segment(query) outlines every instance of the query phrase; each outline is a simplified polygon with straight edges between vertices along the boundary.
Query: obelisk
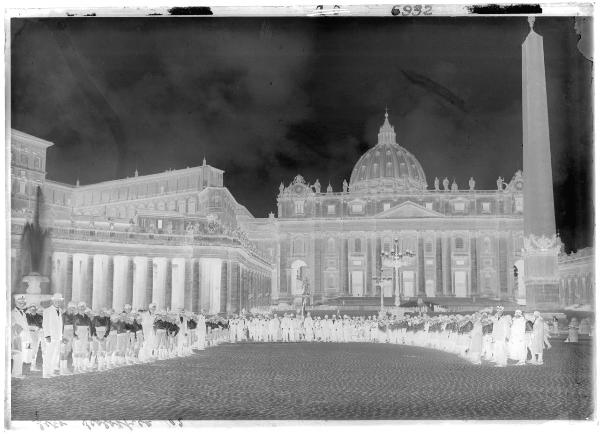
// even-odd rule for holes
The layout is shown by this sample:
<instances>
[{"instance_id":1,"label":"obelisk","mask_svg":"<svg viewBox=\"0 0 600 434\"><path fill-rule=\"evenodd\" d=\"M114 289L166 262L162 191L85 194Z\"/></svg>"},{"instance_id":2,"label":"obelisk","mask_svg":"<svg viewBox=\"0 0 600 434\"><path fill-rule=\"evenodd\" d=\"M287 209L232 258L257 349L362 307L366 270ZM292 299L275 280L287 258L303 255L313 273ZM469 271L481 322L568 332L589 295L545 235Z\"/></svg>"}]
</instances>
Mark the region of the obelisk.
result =
<instances>
[{"instance_id":1,"label":"obelisk","mask_svg":"<svg viewBox=\"0 0 600 434\"><path fill-rule=\"evenodd\" d=\"M556 235L550 144L543 42L543 38L533 30L534 18L529 18L530 31L522 45L522 95L523 119L524 236L524 278L526 290L526 301L528 306L537 308L556 307L559 301L558 286L557 259L560 248L560 241Z\"/></svg>"}]
</instances>

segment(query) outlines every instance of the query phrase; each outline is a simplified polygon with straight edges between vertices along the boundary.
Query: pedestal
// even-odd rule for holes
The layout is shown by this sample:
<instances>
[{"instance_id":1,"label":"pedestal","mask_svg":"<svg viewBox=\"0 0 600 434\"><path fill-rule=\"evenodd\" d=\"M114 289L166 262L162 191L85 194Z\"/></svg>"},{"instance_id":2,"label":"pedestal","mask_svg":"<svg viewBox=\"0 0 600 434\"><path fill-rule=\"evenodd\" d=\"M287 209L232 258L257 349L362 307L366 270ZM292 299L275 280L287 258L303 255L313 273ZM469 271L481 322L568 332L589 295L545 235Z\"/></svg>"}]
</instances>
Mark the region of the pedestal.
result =
<instances>
[{"instance_id":1,"label":"pedestal","mask_svg":"<svg viewBox=\"0 0 600 434\"><path fill-rule=\"evenodd\" d=\"M41 306L42 302L48 301L51 299L51 295L46 294L42 294L42 289L41 285L49 283L49 279L46 277L36 273L33 273L22 278L22 282L27 284L26 292L23 294L15 294L15 297L21 295L25 296L27 305L34 305Z\"/></svg>"},{"instance_id":2,"label":"pedestal","mask_svg":"<svg viewBox=\"0 0 600 434\"><path fill-rule=\"evenodd\" d=\"M560 306L559 289L558 260L558 256L560 249L561 242L556 236L550 237L530 235L524 238L524 246L523 253L525 273L524 280L526 291L526 300L528 308L556 308Z\"/></svg>"}]
</instances>

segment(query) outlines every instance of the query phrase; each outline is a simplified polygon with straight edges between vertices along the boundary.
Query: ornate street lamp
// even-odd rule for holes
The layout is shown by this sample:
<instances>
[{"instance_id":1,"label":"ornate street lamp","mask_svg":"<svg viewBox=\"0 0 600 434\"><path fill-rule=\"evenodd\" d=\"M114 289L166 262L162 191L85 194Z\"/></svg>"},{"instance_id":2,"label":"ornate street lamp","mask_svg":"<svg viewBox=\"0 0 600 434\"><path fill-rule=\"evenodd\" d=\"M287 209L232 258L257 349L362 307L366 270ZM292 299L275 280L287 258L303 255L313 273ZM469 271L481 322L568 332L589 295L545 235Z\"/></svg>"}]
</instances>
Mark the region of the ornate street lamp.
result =
<instances>
[{"instance_id":1,"label":"ornate street lamp","mask_svg":"<svg viewBox=\"0 0 600 434\"><path fill-rule=\"evenodd\" d=\"M394 249L390 252L381 252L383 266L394 268L394 275L396 279L395 292L395 306L399 308L401 297L399 283L400 276L399 273L400 268L409 264L411 258L415 256L414 252L407 249L401 252L399 245L399 239L394 239ZM402 291L402 296L404 295Z\"/></svg>"},{"instance_id":2,"label":"ornate street lamp","mask_svg":"<svg viewBox=\"0 0 600 434\"><path fill-rule=\"evenodd\" d=\"M380 301L381 307L380 305L380 310L383 314L384 308L384 293L383 291L384 289L382 285L383 282L392 280L392 278L390 277L384 277L383 274L384 269L382 268L381 267L379 277L374 277L372 278L373 280L380 289Z\"/></svg>"}]
</instances>

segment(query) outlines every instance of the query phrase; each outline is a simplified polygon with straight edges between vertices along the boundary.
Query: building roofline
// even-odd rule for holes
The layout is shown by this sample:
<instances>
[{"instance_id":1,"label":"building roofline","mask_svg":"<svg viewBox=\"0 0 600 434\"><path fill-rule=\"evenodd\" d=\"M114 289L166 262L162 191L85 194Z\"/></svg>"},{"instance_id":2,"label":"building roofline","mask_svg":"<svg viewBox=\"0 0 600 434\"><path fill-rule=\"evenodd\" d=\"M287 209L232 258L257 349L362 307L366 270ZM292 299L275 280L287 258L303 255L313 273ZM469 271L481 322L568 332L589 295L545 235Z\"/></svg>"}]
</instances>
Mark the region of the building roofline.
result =
<instances>
[{"instance_id":1,"label":"building roofline","mask_svg":"<svg viewBox=\"0 0 600 434\"><path fill-rule=\"evenodd\" d=\"M81 185L75 188L79 191L91 189L100 186L108 186L112 184L120 184L124 182L130 183L145 182L152 179L166 178L172 175L183 175L187 173L194 173L205 167L207 167L215 171L220 174L224 174L224 171L209 165L204 166L197 166L183 169L167 170L166 171L149 174L104 181L91 184Z\"/></svg>"},{"instance_id":2,"label":"building roofline","mask_svg":"<svg viewBox=\"0 0 600 434\"><path fill-rule=\"evenodd\" d=\"M17 137L29 142L32 142L39 146L43 147L45 149L49 147L54 145L54 143L40 138L18 130L11 128L11 134L10 132L11 142L12 146L12 138Z\"/></svg>"}]
</instances>

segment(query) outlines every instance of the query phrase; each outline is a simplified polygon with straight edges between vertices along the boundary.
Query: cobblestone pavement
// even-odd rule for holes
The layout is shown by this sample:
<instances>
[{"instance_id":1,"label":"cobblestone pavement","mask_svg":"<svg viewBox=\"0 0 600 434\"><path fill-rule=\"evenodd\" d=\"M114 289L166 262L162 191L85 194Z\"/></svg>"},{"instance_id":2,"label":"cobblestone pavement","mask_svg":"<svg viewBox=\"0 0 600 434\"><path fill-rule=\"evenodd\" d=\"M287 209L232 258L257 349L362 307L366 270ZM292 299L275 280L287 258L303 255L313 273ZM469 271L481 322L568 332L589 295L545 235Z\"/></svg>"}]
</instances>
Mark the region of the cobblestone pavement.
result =
<instances>
[{"instance_id":1,"label":"cobblestone pavement","mask_svg":"<svg viewBox=\"0 0 600 434\"><path fill-rule=\"evenodd\" d=\"M591 342L567 345L557 340L545 355L545 365L498 368L488 364L475 366L455 356L434 350L397 345L352 343L252 344L227 344L206 350L189 357L118 368L113 371L47 379L33 377L12 381L12 416L13 420L94 419L181 419L185 420L216 419L586 419L592 414L592 371L593 359Z\"/></svg>"}]
</instances>

